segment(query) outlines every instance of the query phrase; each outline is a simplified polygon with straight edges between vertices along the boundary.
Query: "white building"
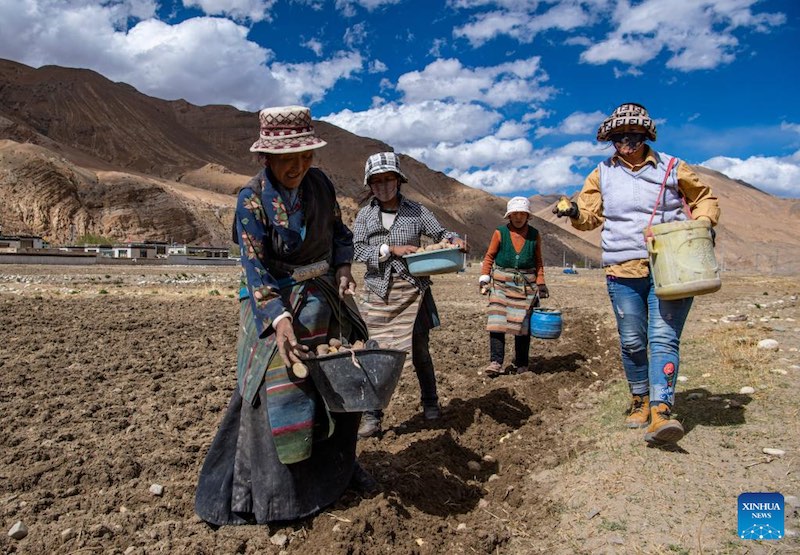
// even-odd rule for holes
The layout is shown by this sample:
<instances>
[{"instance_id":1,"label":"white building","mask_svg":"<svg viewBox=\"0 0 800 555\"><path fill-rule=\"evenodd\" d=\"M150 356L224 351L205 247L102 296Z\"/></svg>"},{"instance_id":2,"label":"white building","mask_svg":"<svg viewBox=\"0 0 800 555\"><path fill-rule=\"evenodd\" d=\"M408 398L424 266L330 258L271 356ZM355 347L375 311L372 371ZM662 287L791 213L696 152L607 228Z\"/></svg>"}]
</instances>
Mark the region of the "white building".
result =
<instances>
[{"instance_id":1,"label":"white building","mask_svg":"<svg viewBox=\"0 0 800 555\"><path fill-rule=\"evenodd\" d=\"M143 259L155 259L157 256L157 247L155 244L147 243L129 243L125 245L115 245L112 247L113 257L116 258Z\"/></svg>"},{"instance_id":2,"label":"white building","mask_svg":"<svg viewBox=\"0 0 800 555\"><path fill-rule=\"evenodd\" d=\"M186 245L172 245L167 248L167 253L172 256L183 255L191 257L210 258L229 258L229 247L223 247L200 246Z\"/></svg>"},{"instance_id":3,"label":"white building","mask_svg":"<svg viewBox=\"0 0 800 555\"><path fill-rule=\"evenodd\" d=\"M41 249L45 247L46 243L41 236L21 235L0 235L0 250L8 252L15 252L21 249Z\"/></svg>"}]
</instances>

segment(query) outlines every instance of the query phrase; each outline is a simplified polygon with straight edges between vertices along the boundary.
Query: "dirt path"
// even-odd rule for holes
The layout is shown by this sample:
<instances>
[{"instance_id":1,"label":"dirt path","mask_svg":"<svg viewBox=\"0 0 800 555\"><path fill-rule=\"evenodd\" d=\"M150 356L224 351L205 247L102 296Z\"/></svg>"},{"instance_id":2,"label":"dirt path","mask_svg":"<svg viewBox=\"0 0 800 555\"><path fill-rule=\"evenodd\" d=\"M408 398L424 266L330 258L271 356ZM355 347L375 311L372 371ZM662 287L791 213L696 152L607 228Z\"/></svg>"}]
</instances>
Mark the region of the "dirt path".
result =
<instances>
[{"instance_id":1,"label":"dirt path","mask_svg":"<svg viewBox=\"0 0 800 555\"><path fill-rule=\"evenodd\" d=\"M477 294L475 271L436 278L434 293L444 325L432 334L432 348L445 415L432 427L419 414L416 378L404 376L387 414L385 435L360 444L360 459L382 484L384 493L367 500L350 493L319 516L285 527L227 527L214 532L192 514L194 487L200 465L235 383L236 272L232 269L55 268L0 266L0 489L0 512L5 531L21 520L30 530L24 540L0 537L2 553L385 553L800 553L797 536L777 542L740 541L736 535L736 497L744 491L773 491L800 497L800 428L798 424L800 373L799 280L728 276L721 293L697 299L685 334L677 410L688 432L677 451L646 448L640 433L619 427L627 397L619 363L617 338L601 275L596 270L569 277L549 269L550 305L564 309L565 331L558 341L533 340L531 372L488 379L477 372L487 363L484 299ZM758 350L757 341L769 337L779 340L779 352ZM787 505L786 529L800 530L797 511ZM784 457L770 459L761 453L763 446L784 449ZM745 313L748 320L723 323L722 316ZM152 483L165 486L161 497L149 492ZM755 388L752 394L738 393L744 385Z\"/></svg>"}]
</instances>

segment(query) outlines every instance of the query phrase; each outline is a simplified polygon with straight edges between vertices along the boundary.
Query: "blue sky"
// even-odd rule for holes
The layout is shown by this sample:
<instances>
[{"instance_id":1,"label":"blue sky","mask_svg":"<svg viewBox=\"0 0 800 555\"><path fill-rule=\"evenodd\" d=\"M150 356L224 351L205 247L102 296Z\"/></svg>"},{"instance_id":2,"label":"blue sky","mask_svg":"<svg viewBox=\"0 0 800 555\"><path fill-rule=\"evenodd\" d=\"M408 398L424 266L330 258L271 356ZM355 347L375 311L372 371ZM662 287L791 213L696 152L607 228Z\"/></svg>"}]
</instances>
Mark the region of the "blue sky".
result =
<instances>
[{"instance_id":1,"label":"blue sky","mask_svg":"<svg viewBox=\"0 0 800 555\"><path fill-rule=\"evenodd\" d=\"M611 153L608 147L593 140L600 121L621 102L643 103L658 123L657 149L717 170L779 196L800 197L800 62L800 2L793 0L247 0L0 0L0 56L36 67L49 64L93 69L113 80L127 82L146 94L167 99L183 98L195 104L231 104L243 109L297 103L310 105L314 116L361 135L376 138L469 185L500 195L574 192L595 164Z\"/></svg>"}]
</instances>

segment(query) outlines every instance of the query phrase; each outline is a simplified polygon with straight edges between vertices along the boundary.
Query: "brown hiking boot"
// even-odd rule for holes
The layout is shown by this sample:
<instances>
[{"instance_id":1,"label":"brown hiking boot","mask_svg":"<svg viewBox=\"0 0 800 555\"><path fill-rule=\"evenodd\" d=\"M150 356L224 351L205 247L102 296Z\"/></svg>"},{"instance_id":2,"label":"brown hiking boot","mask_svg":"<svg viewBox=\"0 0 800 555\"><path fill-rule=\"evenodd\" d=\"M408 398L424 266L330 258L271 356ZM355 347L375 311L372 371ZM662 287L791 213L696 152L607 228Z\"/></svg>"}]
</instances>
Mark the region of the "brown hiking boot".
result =
<instances>
[{"instance_id":1,"label":"brown hiking boot","mask_svg":"<svg viewBox=\"0 0 800 555\"><path fill-rule=\"evenodd\" d=\"M670 419L671 415L671 410L668 404L660 403L650 407L651 415L651 421L644 436L645 441L651 444L669 444L676 443L684 436L684 429L680 422Z\"/></svg>"},{"instance_id":2,"label":"brown hiking boot","mask_svg":"<svg viewBox=\"0 0 800 555\"><path fill-rule=\"evenodd\" d=\"M629 408L628 414L625 420L625 426L628 428L642 428L648 425L650 418L649 395L632 395L631 404Z\"/></svg>"}]
</instances>

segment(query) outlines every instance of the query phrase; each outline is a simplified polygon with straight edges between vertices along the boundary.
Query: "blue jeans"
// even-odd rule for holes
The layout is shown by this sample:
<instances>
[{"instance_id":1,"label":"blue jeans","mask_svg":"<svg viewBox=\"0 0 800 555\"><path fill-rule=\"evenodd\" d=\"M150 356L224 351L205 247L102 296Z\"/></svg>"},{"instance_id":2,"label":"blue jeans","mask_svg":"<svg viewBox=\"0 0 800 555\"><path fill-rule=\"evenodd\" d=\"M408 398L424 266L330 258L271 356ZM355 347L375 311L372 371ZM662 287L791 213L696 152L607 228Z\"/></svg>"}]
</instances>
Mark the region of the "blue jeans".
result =
<instances>
[{"instance_id":1,"label":"blue jeans","mask_svg":"<svg viewBox=\"0 0 800 555\"><path fill-rule=\"evenodd\" d=\"M650 404L666 403L672 406L679 367L679 357L680 337L694 298L667 301L658 299L651 276L644 278L619 278L607 275L607 288L616 319L620 340L623 367L632 395L650 395Z\"/></svg>"}]
</instances>

